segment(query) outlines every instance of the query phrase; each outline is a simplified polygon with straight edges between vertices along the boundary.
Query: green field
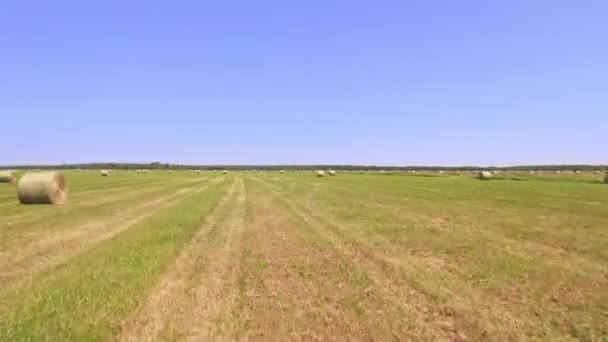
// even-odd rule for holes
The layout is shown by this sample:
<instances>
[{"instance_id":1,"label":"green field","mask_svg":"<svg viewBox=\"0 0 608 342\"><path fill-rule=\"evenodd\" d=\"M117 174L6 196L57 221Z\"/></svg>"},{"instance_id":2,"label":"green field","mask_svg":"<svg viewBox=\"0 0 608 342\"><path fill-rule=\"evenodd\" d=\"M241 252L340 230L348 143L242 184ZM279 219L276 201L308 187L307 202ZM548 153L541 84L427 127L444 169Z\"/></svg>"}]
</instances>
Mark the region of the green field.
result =
<instances>
[{"instance_id":1,"label":"green field","mask_svg":"<svg viewBox=\"0 0 608 342\"><path fill-rule=\"evenodd\" d=\"M602 175L502 173L490 181L481 181L464 174L399 174L393 175L341 173L334 177L316 178L312 172L258 172L203 173L152 171L147 175L117 170L106 178L93 171L68 171L69 199L65 206L18 205L14 184L0 183L0 341L167 340L484 340L608 340L608 186L601 183Z\"/></svg>"}]
</instances>

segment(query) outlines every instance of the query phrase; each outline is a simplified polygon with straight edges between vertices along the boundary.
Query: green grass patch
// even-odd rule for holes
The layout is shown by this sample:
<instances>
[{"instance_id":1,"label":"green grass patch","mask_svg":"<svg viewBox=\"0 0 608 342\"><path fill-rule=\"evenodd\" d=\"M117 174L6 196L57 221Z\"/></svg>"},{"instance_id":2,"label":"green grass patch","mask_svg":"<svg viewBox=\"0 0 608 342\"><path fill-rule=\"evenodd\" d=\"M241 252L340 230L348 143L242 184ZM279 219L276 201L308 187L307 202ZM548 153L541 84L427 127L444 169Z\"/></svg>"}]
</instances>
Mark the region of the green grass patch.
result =
<instances>
[{"instance_id":1,"label":"green grass patch","mask_svg":"<svg viewBox=\"0 0 608 342\"><path fill-rule=\"evenodd\" d=\"M160 277L167 264L175 257L183 244L189 240L226 190L227 184L224 182L210 187L207 191L190 197L169 208L161 211L116 237L73 259L62 268L50 270L37 277L32 287L19 289L1 296L0 340L12 341L25 340L104 340L110 338L119 321L136 307L145 291Z\"/></svg>"}]
</instances>

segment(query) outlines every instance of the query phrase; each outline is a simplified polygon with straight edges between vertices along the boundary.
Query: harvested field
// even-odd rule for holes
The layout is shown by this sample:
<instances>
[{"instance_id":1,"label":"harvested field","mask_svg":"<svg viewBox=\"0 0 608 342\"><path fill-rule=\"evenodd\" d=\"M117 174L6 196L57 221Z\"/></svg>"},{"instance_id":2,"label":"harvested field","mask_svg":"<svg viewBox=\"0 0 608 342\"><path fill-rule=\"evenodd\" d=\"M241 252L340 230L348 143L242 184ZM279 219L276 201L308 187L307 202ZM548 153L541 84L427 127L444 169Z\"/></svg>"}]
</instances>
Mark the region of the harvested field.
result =
<instances>
[{"instance_id":1,"label":"harvested field","mask_svg":"<svg viewBox=\"0 0 608 342\"><path fill-rule=\"evenodd\" d=\"M599 174L536 174L503 172L482 183L474 175L438 174L379 174L340 173L335 177L318 177L312 172L267 173L263 172L151 172L147 173L117 172L106 178L92 172L65 171L71 194L64 206L19 205L14 183L0 184L0 340L111 340L134 341L179 340L470 340L600 340L608 337L608 190Z\"/></svg>"}]
</instances>

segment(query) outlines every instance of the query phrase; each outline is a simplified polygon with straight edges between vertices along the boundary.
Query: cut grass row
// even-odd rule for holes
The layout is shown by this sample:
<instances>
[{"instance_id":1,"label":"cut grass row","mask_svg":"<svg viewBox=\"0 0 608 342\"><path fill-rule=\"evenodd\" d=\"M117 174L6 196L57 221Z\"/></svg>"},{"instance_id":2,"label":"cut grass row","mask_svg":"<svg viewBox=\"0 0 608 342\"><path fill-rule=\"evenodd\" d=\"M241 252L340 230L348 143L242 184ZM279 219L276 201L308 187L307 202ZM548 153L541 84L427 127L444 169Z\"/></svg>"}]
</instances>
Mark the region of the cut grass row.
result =
<instances>
[{"instance_id":1,"label":"cut grass row","mask_svg":"<svg viewBox=\"0 0 608 342\"><path fill-rule=\"evenodd\" d=\"M328 224L340 237L373 254L392 265L422 293L467 317L478 317L479 322L467 322L472 330L477 324L501 336L555 338L574 333L577 338L599 336L608 333L603 323L608 305L608 295L602 289L608 285L606 245L608 237L605 229L608 212L595 209L575 210L577 198L585 194L593 201L598 201L605 208L608 200L605 188L589 184L565 184L538 182L512 185L507 181L489 183L468 179L433 178L424 180L424 186L445 191L422 191L414 178L385 177L372 183L358 176L318 180L295 178L287 182L271 177L265 179L283 192L287 198ZM542 206L529 206L536 199L547 203ZM445 192L463 201L442 197ZM507 195L511 201L502 200Z\"/></svg>"},{"instance_id":2,"label":"cut grass row","mask_svg":"<svg viewBox=\"0 0 608 342\"><path fill-rule=\"evenodd\" d=\"M199 227L206 214L210 212L227 188L227 181L212 186L205 192L190 197L169 208L161 211L110 240L101 244L73 259L61 268L50 270L41 274L31 287L21 288L9 293L1 293L0 340L89 340L110 339L118 320L134 309L143 292L161 275L163 270L185 243Z\"/></svg>"},{"instance_id":3,"label":"cut grass row","mask_svg":"<svg viewBox=\"0 0 608 342\"><path fill-rule=\"evenodd\" d=\"M113 214L118 214L164 194L183 188L200 186L207 181L196 182L164 184L132 189L128 191L109 195L100 194L101 199L96 203L73 201L59 207L41 206L27 206L29 210L17 216L6 215L0 220L0 245L5 251L11 248L22 246L30 241L34 242L42 236L47 236L59 231L68 231L98 220Z\"/></svg>"}]
</instances>

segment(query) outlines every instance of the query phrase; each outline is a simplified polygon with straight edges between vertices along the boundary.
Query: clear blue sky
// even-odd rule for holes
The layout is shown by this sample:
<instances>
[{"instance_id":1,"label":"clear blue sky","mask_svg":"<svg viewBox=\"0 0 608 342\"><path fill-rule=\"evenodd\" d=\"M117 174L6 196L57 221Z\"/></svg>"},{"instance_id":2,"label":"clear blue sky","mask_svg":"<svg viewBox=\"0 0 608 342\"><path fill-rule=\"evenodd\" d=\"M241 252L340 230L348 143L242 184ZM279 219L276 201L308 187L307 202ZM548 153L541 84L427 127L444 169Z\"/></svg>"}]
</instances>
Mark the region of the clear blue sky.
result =
<instances>
[{"instance_id":1,"label":"clear blue sky","mask_svg":"<svg viewBox=\"0 0 608 342\"><path fill-rule=\"evenodd\" d=\"M154 161L209 164L343 163L387 165L495 165L565 163L608 163L608 1L513 0L437 1L278 0L274 1L139 1L117 0L87 1L7 0L0 2L0 115L2 144L0 164L117 161L149 162Z\"/></svg>"}]
</instances>

